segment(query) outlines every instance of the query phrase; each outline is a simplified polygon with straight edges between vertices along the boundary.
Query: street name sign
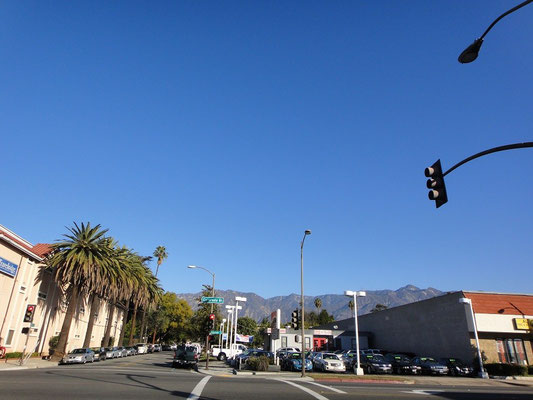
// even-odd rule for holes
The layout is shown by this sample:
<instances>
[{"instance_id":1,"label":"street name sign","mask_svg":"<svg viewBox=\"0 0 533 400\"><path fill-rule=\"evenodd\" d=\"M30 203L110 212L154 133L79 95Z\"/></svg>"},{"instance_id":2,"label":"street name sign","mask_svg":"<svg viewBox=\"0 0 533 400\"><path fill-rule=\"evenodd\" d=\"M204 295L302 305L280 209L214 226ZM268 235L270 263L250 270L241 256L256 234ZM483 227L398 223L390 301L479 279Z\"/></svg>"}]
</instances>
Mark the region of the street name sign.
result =
<instances>
[{"instance_id":1,"label":"street name sign","mask_svg":"<svg viewBox=\"0 0 533 400\"><path fill-rule=\"evenodd\" d=\"M201 302L211 304L209 303L218 304L223 304L224 302L224 298L220 297L205 297L205 296L201 298Z\"/></svg>"},{"instance_id":2,"label":"street name sign","mask_svg":"<svg viewBox=\"0 0 533 400\"><path fill-rule=\"evenodd\" d=\"M210 330L210 335L218 335L222 334L222 332L217 330L212 330L211 332Z\"/></svg>"}]
</instances>

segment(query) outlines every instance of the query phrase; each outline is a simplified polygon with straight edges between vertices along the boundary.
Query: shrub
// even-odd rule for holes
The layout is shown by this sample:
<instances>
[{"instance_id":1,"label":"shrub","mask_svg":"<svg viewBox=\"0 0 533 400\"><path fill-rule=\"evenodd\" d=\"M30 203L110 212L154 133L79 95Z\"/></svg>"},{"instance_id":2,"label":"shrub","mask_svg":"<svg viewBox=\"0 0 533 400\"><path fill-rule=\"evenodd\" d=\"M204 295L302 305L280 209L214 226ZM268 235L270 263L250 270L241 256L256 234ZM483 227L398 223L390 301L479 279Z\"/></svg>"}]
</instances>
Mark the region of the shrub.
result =
<instances>
[{"instance_id":1,"label":"shrub","mask_svg":"<svg viewBox=\"0 0 533 400\"><path fill-rule=\"evenodd\" d=\"M58 335L59 336L54 336L49 339L49 353L51 356L54 352L58 344L60 336Z\"/></svg>"},{"instance_id":2,"label":"shrub","mask_svg":"<svg viewBox=\"0 0 533 400\"><path fill-rule=\"evenodd\" d=\"M528 369L528 373L529 375L533 375L533 366L529 366Z\"/></svg>"},{"instance_id":3,"label":"shrub","mask_svg":"<svg viewBox=\"0 0 533 400\"><path fill-rule=\"evenodd\" d=\"M269 367L269 358L265 356L262 356L258 357L250 357L247 362L249 367L251 369L255 371L267 371Z\"/></svg>"},{"instance_id":4,"label":"shrub","mask_svg":"<svg viewBox=\"0 0 533 400\"><path fill-rule=\"evenodd\" d=\"M6 353L6 358L9 359L16 359L21 357L22 353L23 352L12 352L10 353ZM39 353L35 352L36 353L32 353L32 357L35 357L39 355Z\"/></svg>"},{"instance_id":5,"label":"shrub","mask_svg":"<svg viewBox=\"0 0 533 400\"><path fill-rule=\"evenodd\" d=\"M484 365L489 375L500 376L523 376L527 375L529 367L515 364L512 364L490 363Z\"/></svg>"}]
</instances>

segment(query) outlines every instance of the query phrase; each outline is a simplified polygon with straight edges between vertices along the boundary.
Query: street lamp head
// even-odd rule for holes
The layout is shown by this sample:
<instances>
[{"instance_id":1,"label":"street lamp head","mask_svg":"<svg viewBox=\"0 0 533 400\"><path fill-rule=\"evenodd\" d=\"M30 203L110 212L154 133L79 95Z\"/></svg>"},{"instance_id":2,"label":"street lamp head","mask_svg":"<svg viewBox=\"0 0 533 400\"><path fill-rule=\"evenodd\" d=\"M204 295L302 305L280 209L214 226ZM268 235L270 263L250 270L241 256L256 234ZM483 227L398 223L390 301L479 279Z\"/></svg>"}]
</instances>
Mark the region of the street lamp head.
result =
<instances>
[{"instance_id":1,"label":"street lamp head","mask_svg":"<svg viewBox=\"0 0 533 400\"><path fill-rule=\"evenodd\" d=\"M355 294L359 297L366 297L366 291L360 291Z\"/></svg>"},{"instance_id":2,"label":"street lamp head","mask_svg":"<svg viewBox=\"0 0 533 400\"><path fill-rule=\"evenodd\" d=\"M346 290L348 291L344 291L344 295L347 296L351 297L354 296L355 292L354 291Z\"/></svg>"},{"instance_id":3,"label":"street lamp head","mask_svg":"<svg viewBox=\"0 0 533 400\"><path fill-rule=\"evenodd\" d=\"M198 267L194 265L190 265L186 268L193 269L197 268Z\"/></svg>"},{"instance_id":4,"label":"street lamp head","mask_svg":"<svg viewBox=\"0 0 533 400\"><path fill-rule=\"evenodd\" d=\"M225 323L227 321L224 317L224 319L222 319L222 323Z\"/></svg>"},{"instance_id":5,"label":"street lamp head","mask_svg":"<svg viewBox=\"0 0 533 400\"><path fill-rule=\"evenodd\" d=\"M311 230L305 230L305 235L310 235L311 234Z\"/></svg>"},{"instance_id":6,"label":"street lamp head","mask_svg":"<svg viewBox=\"0 0 533 400\"><path fill-rule=\"evenodd\" d=\"M234 299L237 301L246 302L247 300L247 298L243 297L238 297L238 296Z\"/></svg>"},{"instance_id":7,"label":"street lamp head","mask_svg":"<svg viewBox=\"0 0 533 400\"><path fill-rule=\"evenodd\" d=\"M472 62L477 59L482 43L483 45L483 40L482 38L478 38L462 52L458 58L459 63L468 63Z\"/></svg>"}]
</instances>

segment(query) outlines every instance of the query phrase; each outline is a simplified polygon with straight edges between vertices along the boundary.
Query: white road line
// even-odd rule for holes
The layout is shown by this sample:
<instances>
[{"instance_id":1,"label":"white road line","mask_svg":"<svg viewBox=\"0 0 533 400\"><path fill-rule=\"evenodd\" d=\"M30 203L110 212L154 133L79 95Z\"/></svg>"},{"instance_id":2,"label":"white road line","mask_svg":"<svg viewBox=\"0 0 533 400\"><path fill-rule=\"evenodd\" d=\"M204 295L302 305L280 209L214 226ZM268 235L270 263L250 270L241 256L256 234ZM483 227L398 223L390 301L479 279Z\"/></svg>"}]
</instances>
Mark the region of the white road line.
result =
<instances>
[{"instance_id":1,"label":"white road line","mask_svg":"<svg viewBox=\"0 0 533 400\"><path fill-rule=\"evenodd\" d=\"M348 393L336 388L324 385L314 382L309 382L307 383L311 384L327 389L337 393L346 394Z\"/></svg>"},{"instance_id":2,"label":"white road line","mask_svg":"<svg viewBox=\"0 0 533 400\"><path fill-rule=\"evenodd\" d=\"M425 396L432 395L439 393L444 392L444 390L412 390L410 391L402 391L403 393L414 394L427 395Z\"/></svg>"},{"instance_id":3,"label":"white road line","mask_svg":"<svg viewBox=\"0 0 533 400\"><path fill-rule=\"evenodd\" d=\"M327 398L303 386L297 384L293 382L280 379L273 379L276 380L286 383L295 387L311 395L317 399L320 400L328 400Z\"/></svg>"},{"instance_id":4,"label":"white road line","mask_svg":"<svg viewBox=\"0 0 533 400\"><path fill-rule=\"evenodd\" d=\"M212 376L206 376L197 384L191 393L188 398L188 400L198 400L204 388L208 381Z\"/></svg>"}]
</instances>

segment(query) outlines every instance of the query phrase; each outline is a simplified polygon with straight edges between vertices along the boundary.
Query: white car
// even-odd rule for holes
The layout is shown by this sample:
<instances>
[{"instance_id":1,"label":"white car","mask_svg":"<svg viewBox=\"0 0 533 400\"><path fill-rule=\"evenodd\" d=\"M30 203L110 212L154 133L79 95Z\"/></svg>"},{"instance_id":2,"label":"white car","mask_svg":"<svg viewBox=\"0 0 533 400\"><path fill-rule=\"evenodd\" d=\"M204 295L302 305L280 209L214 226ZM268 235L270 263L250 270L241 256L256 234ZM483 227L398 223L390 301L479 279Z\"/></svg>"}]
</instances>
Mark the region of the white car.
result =
<instances>
[{"instance_id":1,"label":"white car","mask_svg":"<svg viewBox=\"0 0 533 400\"><path fill-rule=\"evenodd\" d=\"M72 351L65 356L61 361L62 364L78 363L82 363L84 364L88 362L93 363L94 361L94 352L89 348L79 348Z\"/></svg>"},{"instance_id":2,"label":"white car","mask_svg":"<svg viewBox=\"0 0 533 400\"><path fill-rule=\"evenodd\" d=\"M314 366L315 370L324 372L328 371L341 372L346 372L346 367L344 361L339 355L332 353L319 353L314 359Z\"/></svg>"},{"instance_id":3,"label":"white car","mask_svg":"<svg viewBox=\"0 0 533 400\"><path fill-rule=\"evenodd\" d=\"M148 349L147 344L143 343L139 343L134 346L137 348L137 354L146 354Z\"/></svg>"}]
</instances>

